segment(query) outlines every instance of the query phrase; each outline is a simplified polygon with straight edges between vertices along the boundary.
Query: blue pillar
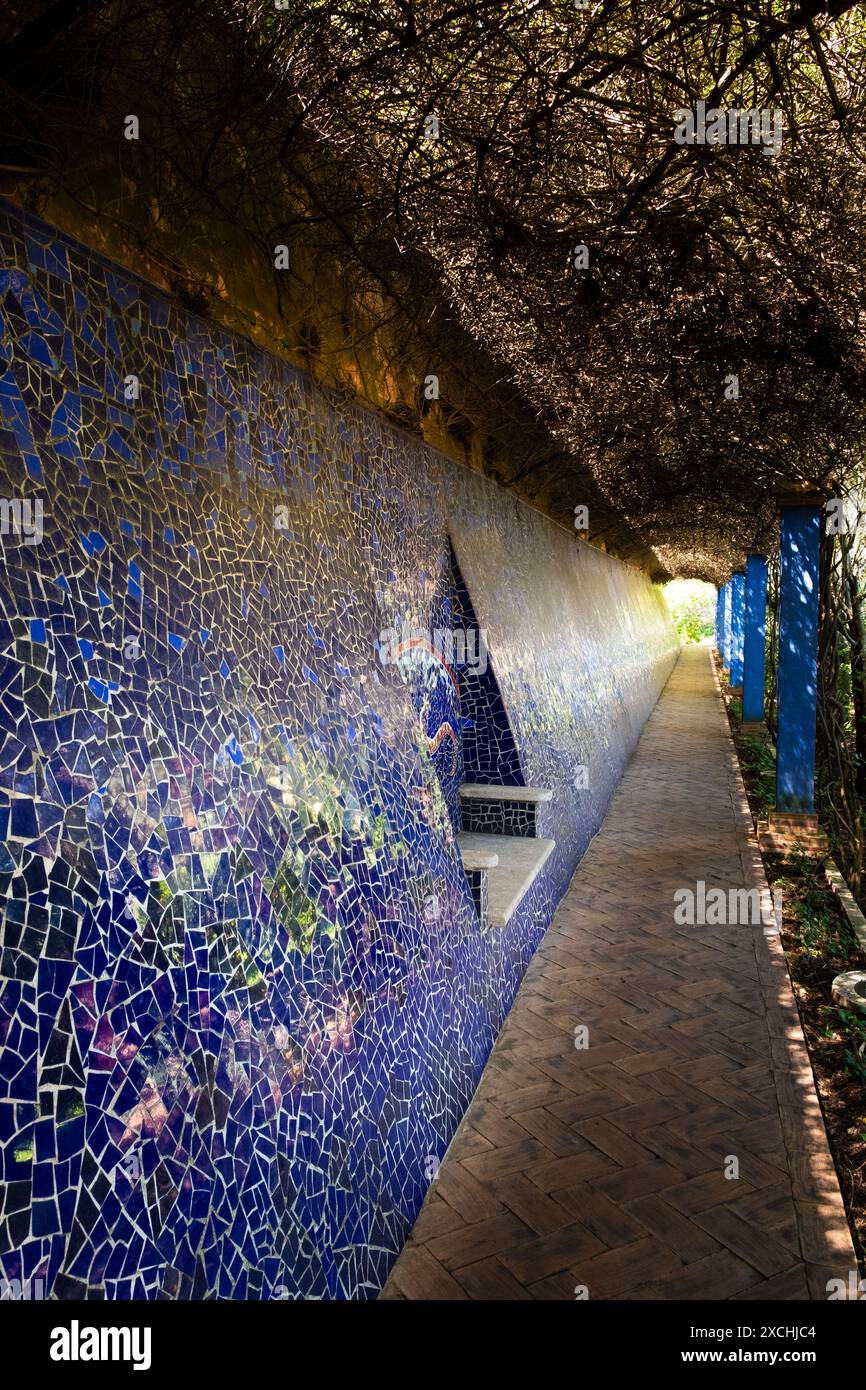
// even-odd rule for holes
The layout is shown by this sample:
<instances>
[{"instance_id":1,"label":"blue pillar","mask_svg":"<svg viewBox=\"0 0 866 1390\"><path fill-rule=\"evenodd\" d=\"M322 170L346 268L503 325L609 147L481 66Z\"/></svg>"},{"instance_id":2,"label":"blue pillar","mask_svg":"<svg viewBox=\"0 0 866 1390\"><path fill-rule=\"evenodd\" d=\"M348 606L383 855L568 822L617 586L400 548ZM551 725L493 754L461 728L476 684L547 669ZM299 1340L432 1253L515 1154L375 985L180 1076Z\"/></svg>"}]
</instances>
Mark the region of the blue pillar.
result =
<instances>
[{"instance_id":1,"label":"blue pillar","mask_svg":"<svg viewBox=\"0 0 866 1390\"><path fill-rule=\"evenodd\" d=\"M743 683L743 660L745 589L745 575L739 571L732 576L731 585L731 636L730 687L741 688Z\"/></svg>"},{"instance_id":2,"label":"blue pillar","mask_svg":"<svg viewBox=\"0 0 866 1390\"><path fill-rule=\"evenodd\" d=\"M817 661L819 609L819 577L823 508L819 503L782 505L780 536L780 569L776 812L813 814L817 691Z\"/></svg>"},{"instance_id":3,"label":"blue pillar","mask_svg":"<svg viewBox=\"0 0 866 1390\"><path fill-rule=\"evenodd\" d=\"M716 650L721 654L723 650L724 640L724 586L717 587L717 594L715 620L715 632L714 637Z\"/></svg>"},{"instance_id":4,"label":"blue pillar","mask_svg":"<svg viewBox=\"0 0 866 1390\"><path fill-rule=\"evenodd\" d=\"M729 580L725 586L724 627L723 665L726 670L730 670L731 650L731 581Z\"/></svg>"},{"instance_id":5,"label":"blue pillar","mask_svg":"<svg viewBox=\"0 0 866 1390\"><path fill-rule=\"evenodd\" d=\"M767 583L767 562L765 556L752 554L747 557L745 580L745 622L743 678L743 722L761 722L764 717L765 658Z\"/></svg>"}]
</instances>

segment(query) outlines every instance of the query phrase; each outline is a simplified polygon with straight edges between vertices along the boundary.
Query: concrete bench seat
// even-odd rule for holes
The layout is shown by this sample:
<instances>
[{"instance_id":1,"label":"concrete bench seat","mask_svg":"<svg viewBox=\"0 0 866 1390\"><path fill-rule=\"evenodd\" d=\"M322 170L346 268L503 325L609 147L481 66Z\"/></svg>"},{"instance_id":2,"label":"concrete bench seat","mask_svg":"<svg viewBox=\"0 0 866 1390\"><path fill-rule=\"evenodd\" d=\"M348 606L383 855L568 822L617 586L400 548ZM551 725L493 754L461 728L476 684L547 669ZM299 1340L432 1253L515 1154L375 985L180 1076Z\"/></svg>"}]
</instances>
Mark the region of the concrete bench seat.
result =
<instances>
[{"instance_id":1,"label":"concrete bench seat","mask_svg":"<svg viewBox=\"0 0 866 1390\"><path fill-rule=\"evenodd\" d=\"M479 913L482 924L501 928L507 924L555 848L555 842L551 839L522 836L507 836L468 832L458 834L457 840L465 867L468 857L488 856L495 858L496 863L480 871L484 880L483 889L486 893L486 914Z\"/></svg>"},{"instance_id":2,"label":"concrete bench seat","mask_svg":"<svg viewBox=\"0 0 866 1390\"><path fill-rule=\"evenodd\" d=\"M536 804L552 800L553 793L551 789L514 785L474 784L463 784L460 788L460 798L465 800L514 801Z\"/></svg>"},{"instance_id":3,"label":"concrete bench seat","mask_svg":"<svg viewBox=\"0 0 866 1390\"><path fill-rule=\"evenodd\" d=\"M467 836L460 834L458 840L464 870L468 871L486 870L496 867L499 861L498 854L485 846L481 847L466 843ZM470 840L479 837L468 837Z\"/></svg>"}]
</instances>

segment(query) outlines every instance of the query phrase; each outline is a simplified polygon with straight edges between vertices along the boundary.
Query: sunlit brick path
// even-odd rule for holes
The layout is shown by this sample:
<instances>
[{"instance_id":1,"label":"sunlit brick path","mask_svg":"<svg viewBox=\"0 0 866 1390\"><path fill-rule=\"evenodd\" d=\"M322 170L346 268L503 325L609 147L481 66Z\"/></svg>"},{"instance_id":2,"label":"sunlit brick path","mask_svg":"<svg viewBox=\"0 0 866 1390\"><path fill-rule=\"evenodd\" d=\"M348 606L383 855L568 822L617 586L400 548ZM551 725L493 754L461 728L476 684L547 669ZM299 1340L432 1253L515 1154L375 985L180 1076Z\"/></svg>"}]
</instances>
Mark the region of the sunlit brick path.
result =
<instances>
[{"instance_id":1,"label":"sunlit brick path","mask_svg":"<svg viewBox=\"0 0 866 1390\"><path fill-rule=\"evenodd\" d=\"M674 890L704 882L727 889L762 885L760 860L706 647L685 650L644 732L598 837L589 848L530 967L465 1117L382 1297L416 1299L568 1299L584 1284L591 1299L825 1299L829 1278L845 1279L856 1265L798 1017L777 937L765 937L760 926L678 927L673 923ZM589 1049L573 1046L576 1026L589 1025ZM728 1155L739 1159L739 1179L725 1178Z\"/></svg>"}]
</instances>

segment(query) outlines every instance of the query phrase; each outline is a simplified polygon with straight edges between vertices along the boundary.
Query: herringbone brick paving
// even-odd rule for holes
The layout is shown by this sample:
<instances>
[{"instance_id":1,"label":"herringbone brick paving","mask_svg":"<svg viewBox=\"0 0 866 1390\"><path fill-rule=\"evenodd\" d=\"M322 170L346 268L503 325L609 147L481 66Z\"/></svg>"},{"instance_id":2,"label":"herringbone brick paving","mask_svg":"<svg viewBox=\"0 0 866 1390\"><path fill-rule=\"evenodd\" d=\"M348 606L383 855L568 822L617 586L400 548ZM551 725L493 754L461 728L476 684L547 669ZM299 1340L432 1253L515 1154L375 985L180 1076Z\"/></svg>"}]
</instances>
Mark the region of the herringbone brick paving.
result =
<instances>
[{"instance_id":1,"label":"herringbone brick paving","mask_svg":"<svg viewBox=\"0 0 866 1390\"><path fill-rule=\"evenodd\" d=\"M684 649L610 806L603 828L589 848L531 964L463 1120L381 1297L398 1299L573 1300L582 1285L591 1299L825 1299L830 1278L846 1279L856 1262L780 941L757 926L676 926L673 893L700 880L725 890L766 886L743 788L707 648ZM590 1029L587 1049L574 1047L577 1025ZM730 1155L739 1160L739 1178L725 1176Z\"/></svg>"}]
</instances>

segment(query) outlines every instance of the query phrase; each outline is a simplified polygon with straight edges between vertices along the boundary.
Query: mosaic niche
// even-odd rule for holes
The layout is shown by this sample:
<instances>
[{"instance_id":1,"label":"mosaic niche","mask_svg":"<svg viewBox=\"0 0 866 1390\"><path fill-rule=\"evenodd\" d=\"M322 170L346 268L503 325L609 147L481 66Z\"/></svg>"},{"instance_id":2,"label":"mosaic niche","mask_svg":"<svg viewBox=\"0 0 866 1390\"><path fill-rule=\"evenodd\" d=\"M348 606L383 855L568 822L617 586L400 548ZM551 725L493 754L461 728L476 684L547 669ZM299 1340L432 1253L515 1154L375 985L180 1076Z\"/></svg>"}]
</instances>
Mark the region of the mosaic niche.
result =
<instances>
[{"instance_id":1,"label":"mosaic niche","mask_svg":"<svg viewBox=\"0 0 866 1390\"><path fill-rule=\"evenodd\" d=\"M468 1101L519 981L668 671L674 635L647 580L602 556L575 561L579 544L536 514L370 414L331 399L299 372L199 318L70 239L0 204L0 868L0 1277L36 1284L52 1298L375 1298ZM557 788L549 812L558 854L507 928L483 935L454 843L459 782L498 768ZM423 661L409 673L381 660L382 633L411 620L445 630L470 593L489 636L502 699L467 756L484 698ZM568 790L579 759L597 769L583 808ZM467 597L453 586L449 534L453 535Z\"/></svg>"}]
</instances>

